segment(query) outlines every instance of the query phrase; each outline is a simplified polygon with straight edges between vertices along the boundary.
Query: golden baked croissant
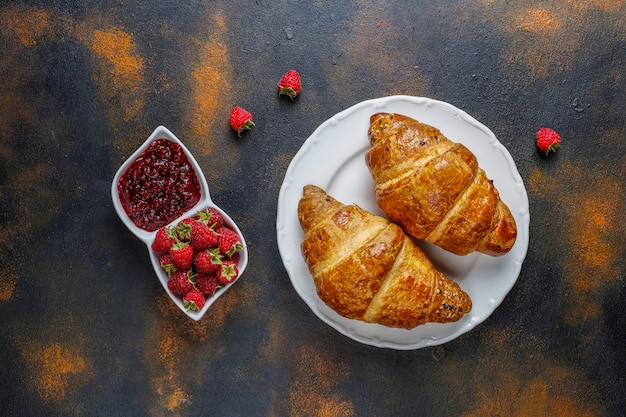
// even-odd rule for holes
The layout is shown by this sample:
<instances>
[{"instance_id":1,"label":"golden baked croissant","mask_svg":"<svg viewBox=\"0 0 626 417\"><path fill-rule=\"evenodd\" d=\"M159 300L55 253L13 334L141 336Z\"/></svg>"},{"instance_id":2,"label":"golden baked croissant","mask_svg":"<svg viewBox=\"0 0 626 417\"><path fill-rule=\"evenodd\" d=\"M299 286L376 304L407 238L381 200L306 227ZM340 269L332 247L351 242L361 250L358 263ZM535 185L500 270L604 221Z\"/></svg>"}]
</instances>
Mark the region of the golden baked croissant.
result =
<instances>
[{"instance_id":1,"label":"golden baked croissant","mask_svg":"<svg viewBox=\"0 0 626 417\"><path fill-rule=\"evenodd\" d=\"M305 234L301 247L302 254L313 277L318 295L327 305L341 316L387 326L410 329L428 322L455 322L471 309L471 299L457 284L436 270L426 256L398 226L355 205L344 205L316 186L306 185L298 205L299 220Z\"/></svg>"},{"instance_id":2,"label":"golden baked croissant","mask_svg":"<svg viewBox=\"0 0 626 417\"><path fill-rule=\"evenodd\" d=\"M430 242L457 255L463 255L476 251L493 256L505 255L512 248L517 236L516 223L509 209L502 201L496 188L479 166L475 155L462 144L450 141L436 128L400 114L378 113L370 117L371 125L368 131L371 148L366 155L366 162L375 184L376 201L381 210L413 237Z\"/></svg>"}]
</instances>

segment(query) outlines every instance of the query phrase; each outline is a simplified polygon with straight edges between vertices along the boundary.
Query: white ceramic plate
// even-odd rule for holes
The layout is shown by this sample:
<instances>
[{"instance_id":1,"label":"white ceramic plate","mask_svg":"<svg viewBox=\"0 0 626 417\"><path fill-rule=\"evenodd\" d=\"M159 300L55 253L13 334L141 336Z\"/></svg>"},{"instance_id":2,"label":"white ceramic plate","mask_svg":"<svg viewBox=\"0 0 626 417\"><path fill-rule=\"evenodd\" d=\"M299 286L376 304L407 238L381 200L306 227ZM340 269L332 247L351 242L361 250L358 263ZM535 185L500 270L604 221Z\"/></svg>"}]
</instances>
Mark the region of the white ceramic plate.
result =
<instances>
[{"instance_id":1,"label":"white ceramic plate","mask_svg":"<svg viewBox=\"0 0 626 417\"><path fill-rule=\"evenodd\" d=\"M445 343L467 332L486 319L499 305L517 280L528 248L530 218L527 194L521 177L510 154L489 129L464 112L449 104L426 98L406 96L391 96L362 102L339 113L319 126L305 142L290 164L280 191L277 210L277 235L279 250L286 270L297 293L318 317L341 333L357 341L373 346L403 350L415 349ZM477 156L480 165L497 187L503 200L513 212L518 228L517 240L511 251L503 257L492 257L476 253L464 256L456 256L427 243L419 244L440 271L457 282L472 297L473 309L458 322L443 324L430 323L411 330L397 329L344 318L329 308L317 295L313 280L301 255L300 246L304 236L296 212L304 184L313 184L325 189L331 196L346 204L354 203L372 212L382 215L375 202L374 185L365 162L365 155L369 148L368 132L370 115L378 112L401 113L438 128L451 140L464 144Z\"/></svg>"},{"instance_id":2,"label":"white ceramic plate","mask_svg":"<svg viewBox=\"0 0 626 417\"><path fill-rule=\"evenodd\" d=\"M111 190L113 204L118 215L128 229L147 246L153 268L165 291L182 312L194 320L200 320L215 301L240 279L247 265L248 259L248 249L243 235L237 225L228 214L212 202L207 182L201 168L191 153L182 142L173 133L163 126L158 126L148 138L119 168L113 180ZM203 308L198 311L190 311L185 308L181 299L170 292L167 285L168 277L160 265L158 255L150 248L156 235L156 231L150 232L136 226L126 213L120 201L117 185L121 176L125 173L129 165L148 147L151 141L163 138L180 145L190 163L194 167L201 189L201 197L196 205L168 224L176 224L181 220L191 216L208 207L214 207L223 215L225 224L238 233L244 248L240 253L238 264L239 278L232 283L224 286L211 297L207 299Z\"/></svg>"}]
</instances>

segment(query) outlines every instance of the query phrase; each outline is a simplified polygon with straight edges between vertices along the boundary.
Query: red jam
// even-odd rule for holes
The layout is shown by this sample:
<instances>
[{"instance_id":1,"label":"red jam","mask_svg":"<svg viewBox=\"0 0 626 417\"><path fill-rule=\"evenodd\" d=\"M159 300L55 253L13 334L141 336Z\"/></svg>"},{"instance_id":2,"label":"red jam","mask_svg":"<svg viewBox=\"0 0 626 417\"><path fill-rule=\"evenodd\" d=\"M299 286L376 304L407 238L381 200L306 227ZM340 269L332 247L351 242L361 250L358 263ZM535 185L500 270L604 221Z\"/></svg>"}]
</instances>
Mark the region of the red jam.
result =
<instances>
[{"instance_id":1,"label":"red jam","mask_svg":"<svg viewBox=\"0 0 626 417\"><path fill-rule=\"evenodd\" d=\"M201 189L196 173L180 145L167 139L158 139L151 142L147 148L130 164L120 179L117 187L121 204L131 220L139 227L148 231L154 231L166 225L190 209L201 199Z\"/></svg>"}]
</instances>

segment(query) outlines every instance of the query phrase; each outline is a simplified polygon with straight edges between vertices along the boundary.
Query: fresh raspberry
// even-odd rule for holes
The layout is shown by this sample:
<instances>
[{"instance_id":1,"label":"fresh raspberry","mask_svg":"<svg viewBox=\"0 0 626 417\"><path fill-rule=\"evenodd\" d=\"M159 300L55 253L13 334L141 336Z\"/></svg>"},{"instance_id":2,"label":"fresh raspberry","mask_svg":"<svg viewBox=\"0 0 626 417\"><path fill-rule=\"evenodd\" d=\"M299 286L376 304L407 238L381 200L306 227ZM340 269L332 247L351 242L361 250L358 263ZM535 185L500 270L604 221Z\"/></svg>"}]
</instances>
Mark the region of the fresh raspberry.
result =
<instances>
[{"instance_id":1,"label":"fresh raspberry","mask_svg":"<svg viewBox=\"0 0 626 417\"><path fill-rule=\"evenodd\" d=\"M188 271L179 270L174 273L168 280L167 284L170 291L175 295L179 297L182 297L190 291L194 289L194 284L192 280L192 277Z\"/></svg>"},{"instance_id":2,"label":"fresh raspberry","mask_svg":"<svg viewBox=\"0 0 626 417\"><path fill-rule=\"evenodd\" d=\"M216 272L216 276L218 280L221 284L229 284L233 282L237 279L238 275L238 269L236 265L233 261L224 261L218 268Z\"/></svg>"},{"instance_id":3,"label":"fresh raspberry","mask_svg":"<svg viewBox=\"0 0 626 417\"><path fill-rule=\"evenodd\" d=\"M174 239L169 228L163 227L158 229L155 235L155 238L151 246L152 249L157 253L161 253L165 252L171 248L174 243Z\"/></svg>"},{"instance_id":4,"label":"fresh raspberry","mask_svg":"<svg viewBox=\"0 0 626 417\"><path fill-rule=\"evenodd\" d=\"M186 270L192 267L193 259L194 252L192 247L189 243L183 242L179 242L174 245L170 251L173 260L176 267L180 269Z\"/></svg>"},{"instance_id":5,"label":"fresh raspberry","mask_svg":"<svg viewBox=\"0 0 626 417\"><path fill-rule=\"evenodd\" d=\"M297 71L292 69L288 71L282 76L277 85L279 96L284 94L288 96L292 101L301 91L301 80L300 75Z\"/></svg>"},{"instance_id":6,"label":"fresh raspberry","mask_svg":"<svg viewBox=\"0 0 626 417\"><path fill-rule=\"evenodd\" d=\"M159 263L161 267L165 271L169 278L177 269L174 263L174 261L172 255L168 252L163 252L159 257Z\"/></svg>"},{"instance_id":7,"label":"fresh raspberry","mask_svg":"<svg viewBox=\"0 0 626 417\"><path fill-rule=\"evenodd\" d=\"M224 219L222 215L215 207L209 207L204 210L197 213L195 217L196 221L204 223L212 229L216 230L224 225Z\"/></svg>"},{"instance_id":8,"label":"fresh raspberry","mask_svg":"<svg viewBox=\"0 0 626 417\"><path fill-rule=\"evenodd\" d=\"M190 311L200 311L205 304L206 300L203 293L199 290L193 289L183 296L183 303L186 309Z\"/></svg>"},{"instance_id":9,"label":"fresh raspberry","mask_svg":"<svg viewBox=\"0 0 626 417\"><path fill-rule=\"evenodd\" d=\"M208 207L206 211L208 217L206 222L208 226L215 230L224 225L224 220L222 215L217 209L213 207Z\"/></svg>"},{"instance_id":10,"label":"fresh raspberry","mask_svg":"<svg viewBox=\"0 0 626 417\"><path fill-rule=\"evenodd\" d=\"M196 251L200 251L216 245L218 241L218 237L215 231L210 228L204 223L199 221L195 221L191 228L191 242L193 247Z\"/></svg>"},{"instance_id":11,"label":"fresh raspberry","mask_svg":"<svg viewBox=\"0 0 626 417\"><path fill-rule=\"evenodd\" d=\"M216 231L218 235L218 245L221 253L231 258L235 252L242 250L243 248L242 244L237 233L225 226L220 228Z\"/></svg>"},{"instance_id":12,"label":"fresh raspberry","mask_svg":"<svg viewBox=\"0 0 626 417\"><path fill-rule=\"evenodd\" d=\"M208 296L214 295L218 288L219 288L220 284L215 274L211 273L199 273L196 278L196 288Z\"/></svg>"},{"instance_id":13,"label":"fresh raspberry","mask_svg":"<svg viewBox=\"0 0 626 417\"><path fill-rule=\"evenodd\" d=\"M175 228L175 234L176 238L180 241L189 242L191 239L191 232L193 224L196 222L193 218L188 218L181 220Z\"/></svg>"},{"instance_id":14,"label":"fresh raspberry","mask_svg":"<svg viewBox=\"0 0 626 417\"><path fill-rule=\"evenodd\" d=\"M208 249L200 252L196 254L195 259L195 265L198 272L203 273L214 272L222 262L221 258L224 256L220 254L218 247L213 249Z\"/></svg>"},{"instance_id":15,"label":"fresh raspberry","mask_svg":"<svg viewBox=\"0 0 626 417\"><path fill-rule=\"evenodd\" d=\"M236 251L229 259L237 264L239 263L240 255L240 251Z\"/></svg>"},{"instance_id":16,"label":"fresh raspberry","mask_svg":"<svg viewBox=\"0 0 626 417\"><path fill-rule=\"evenodd\" d=\"M539 129L536 135L536 142L538 147L541 152L545 152L547 156L551 150L555 152L561 143L561 139L557 132L552 129L546 127Z\"/></svg>"},{"instance_id":17,"label":"fresh raspberry","mask_svg":"<svg viewBox=\"0 0 626 417\"><path fill-rule=\"evenodd\" d=\"M230 112L229 121L232 128L236 131L239 137L246 130L251 130L254 125L251 113L244 109L236 105Z\"/></svg>"}]
</instances>

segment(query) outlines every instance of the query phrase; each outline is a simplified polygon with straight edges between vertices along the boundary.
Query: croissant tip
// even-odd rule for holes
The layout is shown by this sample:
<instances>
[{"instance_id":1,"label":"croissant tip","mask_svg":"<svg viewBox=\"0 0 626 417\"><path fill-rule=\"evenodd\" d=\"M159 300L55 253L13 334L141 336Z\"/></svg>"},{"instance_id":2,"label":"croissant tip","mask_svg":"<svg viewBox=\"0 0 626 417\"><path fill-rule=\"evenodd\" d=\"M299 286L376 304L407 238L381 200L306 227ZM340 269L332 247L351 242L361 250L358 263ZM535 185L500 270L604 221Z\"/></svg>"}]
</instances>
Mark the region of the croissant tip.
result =
<instances>
[{"instance_id":1,"label":"croissant tip","mask_svg":"<svg viewBox=\"0 0 626 417\"><path fill-rule=\"evenodd\" d=\"M389 114L390 113L382 112L378 112L380 113L376 113L370 116L370 123L373 123L382 118L383 118Z\"/></svg>"},{"instance_id":2,"label":"croissant tip","mask_svg":"<svg viewBox=\"0 0 626 417\"><path fill-rule=\"evenodd\" d=\"M307 184L303 186L303 195L305 195L321 190L321 188L311 184Z\"/></svg>"}]
</instances>

